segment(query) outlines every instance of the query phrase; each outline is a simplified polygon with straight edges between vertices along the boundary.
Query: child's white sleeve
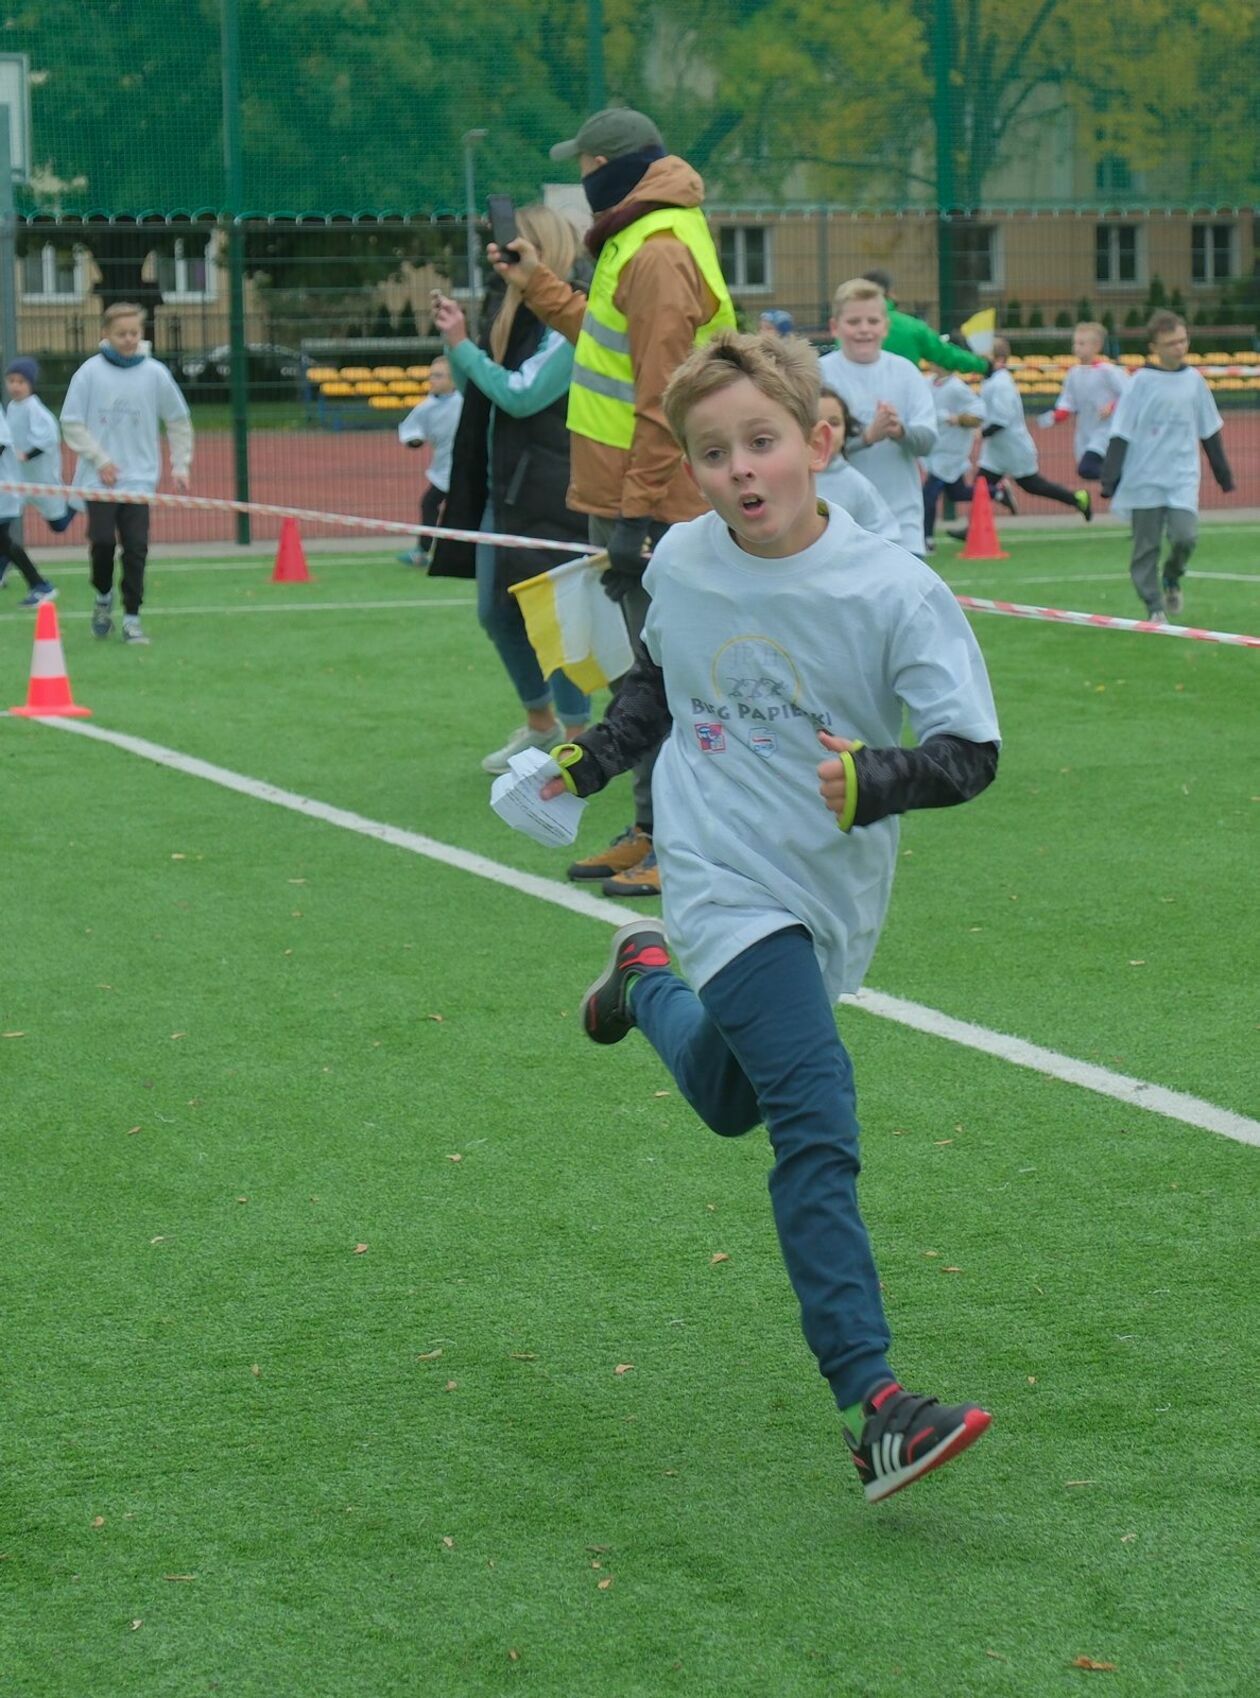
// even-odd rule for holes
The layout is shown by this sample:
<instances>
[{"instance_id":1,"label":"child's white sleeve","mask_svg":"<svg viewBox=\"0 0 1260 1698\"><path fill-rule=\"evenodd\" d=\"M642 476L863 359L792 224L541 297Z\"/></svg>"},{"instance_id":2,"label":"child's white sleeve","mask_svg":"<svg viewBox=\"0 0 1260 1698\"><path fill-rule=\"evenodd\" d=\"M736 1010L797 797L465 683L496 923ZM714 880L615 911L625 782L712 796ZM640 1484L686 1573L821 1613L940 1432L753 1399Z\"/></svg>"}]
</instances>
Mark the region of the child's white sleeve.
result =
<instances>
[{"instance_id":1,"label":"child's white sleeve","mask_svg":"<svg viewBox=\"0 0 1260 1698\"><path fill-rule=\"evenodd\" d=\"M1135 378L1127 383L1110 421L1110 436L1132 441L1140 423L1144 385Z\"/></svg>"},{"instance_id":2,"label":"child's white sleeve","mask_svg":"<svg viewBox=\"0 0 1260 1698\"><path fill-rule=\"evenodd\" d=\"M1205 380L1200 377L1196 395L1196 428L1200 439L1206 439L1213 436L1223 428L1223 422L1213 396Z\"/></svg>"},{"instance_id":3,"label":"child's white sleeve","mask_svg":"<svg viewBox=\"0 0 1260 1698\"><path fill-rule=\"evenodd\" d=\"M398 427L399 441L406 445L425 442L427 436L424 420L425 411L431 405L427 399L416 405Z\"/></svg>"},{"instance_id":4,"label":"child's white sleeve","mask_svg":"<svg viewBox=\"0 0 1260 1698\"><path fill-rule=\"evenodd\" d=\"M28 425L31 450L38 450L44 452L54 449L60 445L60 434L56 419L46 407L36 404L30 407Z\"/></svg>"}]
</instances>

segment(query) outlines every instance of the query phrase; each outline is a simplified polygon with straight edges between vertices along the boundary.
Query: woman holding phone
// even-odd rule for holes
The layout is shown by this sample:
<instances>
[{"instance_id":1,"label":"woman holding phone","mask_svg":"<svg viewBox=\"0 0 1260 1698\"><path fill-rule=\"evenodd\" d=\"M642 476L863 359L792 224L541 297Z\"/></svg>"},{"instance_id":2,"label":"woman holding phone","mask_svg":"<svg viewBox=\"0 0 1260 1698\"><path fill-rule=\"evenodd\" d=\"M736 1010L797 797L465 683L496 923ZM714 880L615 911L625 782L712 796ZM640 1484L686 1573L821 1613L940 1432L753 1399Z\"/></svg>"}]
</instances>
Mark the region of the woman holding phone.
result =
<instances>
[{"instance_id":1,"label":"woman holding phone","mask_svg":"<svg viewBox=\"0 0 1260 1698\"><path fill-rule=\"evenodd\" d=\"M469 337L464 312L450 297L435 296L433 316L465 405L456 437L444 522L453 528L490 530L585 545L586 516L568 510L569 440L565 419L574 348L563 336L543 325L524 304L520 290L508 280L478 347ZM437 576L476 576L479 620L496 649L524 710L526 723L481 761L485 772L505 773L511 756L528 748L547 749L583 730L590 717L589 698L560 671L544 679L509 586L558 564L558 554L438 539L429 572ZM568 277L579 254L577 233L567 219L540 204L516 210L518 230L540 249L554 273Z\"/></svg>"}]
</instances>

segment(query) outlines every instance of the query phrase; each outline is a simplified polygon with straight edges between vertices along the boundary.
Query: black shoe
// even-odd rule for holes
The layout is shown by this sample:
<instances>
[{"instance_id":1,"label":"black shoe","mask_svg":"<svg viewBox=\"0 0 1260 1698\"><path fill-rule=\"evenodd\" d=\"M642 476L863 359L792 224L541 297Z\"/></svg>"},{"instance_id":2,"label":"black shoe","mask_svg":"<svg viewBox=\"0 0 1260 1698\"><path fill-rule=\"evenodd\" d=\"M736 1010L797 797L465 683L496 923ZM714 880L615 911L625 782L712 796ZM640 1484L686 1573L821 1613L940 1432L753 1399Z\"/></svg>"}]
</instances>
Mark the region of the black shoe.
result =
<instances>
[{"instance_id":1,"label":"black shoe","mask_svg":"<svg viewBox=\"0 0 1260 1698\"><path fill-rule=\"evenodd\" d=\"M1169 614L1178 615L1183 611L1184 603L1184 598L1180 580L1171 580L1166 577L1163 581L1164 600L1166 609Z\"/></svg>"},{"instance_id":2,"label":"black shoe","mask_svg":"<svg viewBox=\"0 0 1260 1698\"><path fill-rule=\"evenodd\" d=\"M1007 483L1003 481L996 485L992 492L994 503L1003 507L1013 516L1017 514L1018 508L1014 495Z\"/></svg>"},{"instance_id":3,"label":"black shoe","mask_svg":"<svg viewBox=\"0 0 1260 1698\"><path fill-rule=\"evenodd\" d=\"M844 1435L863 1483L867 1502L876 1502L896 1492L963 1452L990 1427L991 1415L972 1403L946 1407L933 1398L915 1396L892 1381L862 1405L865 1416L860 1441L845 1427Z\"/></svg>"},{"instance_id":4,"label":"black shoe","mask_svg":"<svg viewBox=\"0 0 1260 1698\"><path fill-rule=\"evenodd\" d=\"M587 1035L598 1044L612 1044L620 1041L635 1025L626 994L628 980L649 971L669 968L670 962L663 928L659 922L648 920L627 924L614 934L609 964L604 973L588 988L581 1005L582 1022Z\"/></svg>"},{"instance_id":5,"label":"black shoe","mask_svg":"<svg viewBox=\"0 0 1260 1698\"><path fill-rule=\"evenodd\" d=\"M1074 492L1073 498L1076 505L1081 512L1086 522L1092 521L1093 513L1092 497L1087 489L1082 488Z\"/></svg>"}]
</instances>

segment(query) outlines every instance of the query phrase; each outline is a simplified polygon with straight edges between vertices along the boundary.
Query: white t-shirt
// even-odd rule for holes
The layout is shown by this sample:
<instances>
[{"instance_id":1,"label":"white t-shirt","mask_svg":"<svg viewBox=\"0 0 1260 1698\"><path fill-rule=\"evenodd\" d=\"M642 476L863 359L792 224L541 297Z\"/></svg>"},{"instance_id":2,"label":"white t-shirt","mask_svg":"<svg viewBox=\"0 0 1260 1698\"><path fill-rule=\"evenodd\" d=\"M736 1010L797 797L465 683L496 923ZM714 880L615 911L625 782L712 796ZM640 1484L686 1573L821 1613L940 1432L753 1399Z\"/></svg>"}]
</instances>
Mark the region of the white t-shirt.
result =
<instances>
[{"instance_id":1,"label":"white t-shirt","mask_svg":"<svg viewBox=\"0 0 1260 1698\"><path fill-rule=\"evenodd\" d=\"M115 489L121 492L154 493L161 475L159 422L190 421L189 408L166 365L149 356L134 366L118 367L97 352L73 374L61 411L61 421L82 424L119 470ZM84 455L78 457L72 483L87 492L103 488L96 466Z\"/></svg>"},{"instance_id":2,"label":"white t-shirt","mask_svg":"<svg viewBox=\"0 0 1260 1698\"><path fill-rule=\"evenodd\" d=\"M936 444L937 428L930 387L915 365L904 357L883 352L871 363L853 362L839 348L820 357L821 382L840 395L863 430L870 425L880 400L893 404L912 440L883 440L869 447L850 442L846 451L857 468L874 485L899 522L902 544L919 555L925 551L922 488L917 456L929 454Z\"/></svg>"},{"instance_id":3,"label":"white t-shirt","mask_svg":"<svg viewBox=\"0 0 1260 1698\"><path fill-rule=\"evenodd\" d=\"M918 740L946 732L981 743L998 739L996 716L982 657L967 620L944 582L904 548L871 535L840 509L829 507L827 528L817 543L787 559L763 560L742 551L714 512L671 528L652 556L643 583L652 598L644 630L646 648L662 670L673 723L653 769L654 846L661 863L665 924L682 968L696 989L756 941L792 924L808 928L831 996L859 989L882 927L895 869L898 827L895 816L843 834L818 795L819 728L875 746L899 745L905 713Z\"/></svg>"},{"instance_id":4,"label":"white t-shirt","mask_svg":"<svg viewBox=\"0 0 1260 1698\"><path fill-rule=\"evenodd\" d=\"M21 482L23 475L23 469L15 454L10 427L6 417L0 414L0 482ZM18 493L0 489L0 520L12 520L22 511L22 498Z\"/></svg>"},{"instance_id":5,"label":"white t-shirt","mask_svg":"<svg viewBox=\"0 0 1260 1698\"><path fill-rule=\"evenodd\" d=\"M947 422L949 418L961 414L983 417L981 401L974 391L956 373L935 377L930 385L935 410L938 432L937 446L924 460L927 472L951 485L964 475L969 465L976 427L952 425Z\"/></svg>"},{"instance_id":6,"label":"white t-shirt","mask_svg":"<svg viewBox=\"0 0 1260 1698\"><path fill-rule=\"evenodd\" d=\"M35 394L23 399L10 401L4 409L15 452L26 454L38 451L34 460L17 463L17 475L23 482L56 484L63 481L60 432L56 418ZM21 498L24 504L32 505L47 518L57 518L66 510L67 498L58 496L26 496Z\"/></svg>"},{"instance_id":7,"label":"white t-shirt","mask_svg":"<svg viewBox=\"0 0 1260 1698\"><path fill-rule=\"evenodd\" d=\"M1112 510L1119 513L1166 506L1197 512L1200 483L1200 442L1223 428L1220 413L1204 378L1190 365L1172 372L1153 367L1140 368L1129 381L1111 422L1111 434L1129 442L1120 483L1112 500Z\"/></svg>"},{"instance_id":8,"label":"white t-shirt","mask_svg":"<svg viewBox=\"0 0 1260 1698\"><path fill-rule=\"evenodd\" d=\"M815 479L816 495L845 511L863 528L889 541L900 542L900 526L892 511L870 481L846 460L843 454L838 454Z\"/></svg>"},{"instance_id":9,"label":"white t-shirt","mask_svg":"<svg viewBox=\"0 0 1260 1698\"><path fill-rule=\"evenodd\" d=\"M1125 392L1127 379L1124 368L1099 358L1089 364L1077 364L1067 374L1053 412L1065 412L1075 415L1074 454L1078 462L1088 451L1104 455L1111 431L1111 410ZM1049 422L1054 423L1054 413L1050 413Z\"/></svg>"},{"instance_id":10,"label":"white t-shirt","mask_svg":"<svg viewBox=\"0 0 1260 1698\"><path fill-rule=\"evenodd\" d=\"M432 456L428 472L428 481L445 494L449 490L451 475L454 440L462 411L463 397L453 389L449 394L428 397L414 408L398 427L399 440L405 444L427 441L431 446Z\"/></svg>"},{"instance_id":11,"label":"white t-shirt","mask_svg":"<svg viewBox=\"0 0 1260 1698\"><path fill-rule=\"evenodd\" d=\"M980 468L1017 479L1035 474L1038 468L1037 452L1025 420L1023 404L1012 376L1004 367L996 368L981 384L980 395L985 427L996 425L1001 427L993 436L982 436Z\"/></svg>"}]
</instances>

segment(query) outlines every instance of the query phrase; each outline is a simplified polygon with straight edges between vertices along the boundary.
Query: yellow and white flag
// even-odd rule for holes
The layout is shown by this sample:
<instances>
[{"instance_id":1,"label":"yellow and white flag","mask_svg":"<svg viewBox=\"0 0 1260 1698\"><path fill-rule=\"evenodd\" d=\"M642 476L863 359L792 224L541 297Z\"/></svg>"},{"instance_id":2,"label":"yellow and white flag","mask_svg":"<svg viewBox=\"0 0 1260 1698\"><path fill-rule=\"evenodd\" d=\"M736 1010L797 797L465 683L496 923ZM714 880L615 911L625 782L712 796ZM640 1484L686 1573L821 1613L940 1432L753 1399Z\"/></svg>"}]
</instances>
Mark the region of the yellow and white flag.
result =
<instances>
[{"instance_id":1,"label":"yellow and white flag","mask_svg":"<svg viewBox=\"0 0 1260 1698\"><path fill-rule=\"evenodd\" d=\"M990 308L979 311L963 323L960 328L969 346L976 354L986 358L991 355L996 328L996 309Z\"/></svg>"},{"instance_id":2,"label":"yellow and white flag","mask_svg":"<svg viewBox=\"0 0 1260 1698\"><path fill-rule=\"evenodd\" d=\"M560 669L583 691L592 692L628 672L634 658L621 608L606 596L598 580L609 564L606 553L563 563L544 573L510 586L510 593L517 598L531 643L545 677Z\"/></svg>"}]
</instances>

